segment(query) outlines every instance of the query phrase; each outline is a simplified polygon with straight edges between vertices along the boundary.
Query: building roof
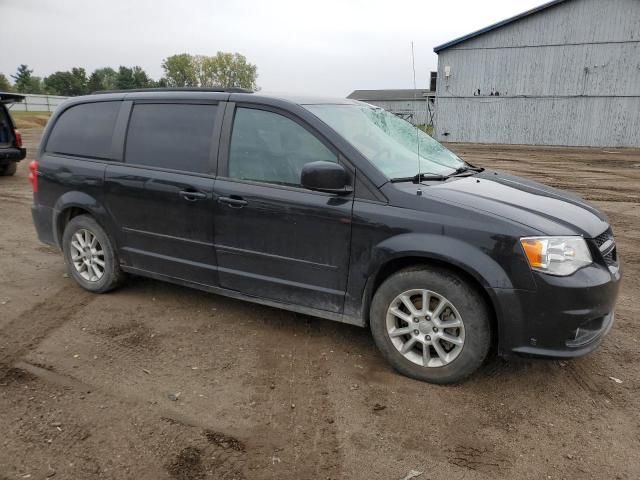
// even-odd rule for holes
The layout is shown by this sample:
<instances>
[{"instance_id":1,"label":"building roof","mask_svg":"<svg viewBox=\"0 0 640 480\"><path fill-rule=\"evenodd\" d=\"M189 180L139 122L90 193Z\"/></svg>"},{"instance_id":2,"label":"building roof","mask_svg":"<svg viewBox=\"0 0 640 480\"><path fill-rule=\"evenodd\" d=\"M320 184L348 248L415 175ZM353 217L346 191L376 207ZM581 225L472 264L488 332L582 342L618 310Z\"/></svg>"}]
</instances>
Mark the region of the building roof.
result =
<instances>
[{"instance_id":1,"label":"building roof","mask_svg":"<svg viewBox=\"0 0 640 480\"><path fill-rule=\"evenodd\" d=\"M382 90L355 90L345 98L350 99L364 101L398 101L420 99L435 94L427 89L384 89Z\"/></svg>"},{"instance_id":2,"label":"building roof","mask_svg":"<svg viewBox=\"0 0 640 480\"><path fill-rule=\"evenodd\" d=\"M553 0L517 15L501 21L474 32L468 34L445 43L438 46L434 47L434 52L437 53L443 50L484 34L532 15L540 12L557 5L565 2L568 0Z\"/></svg>"}]
</instances>

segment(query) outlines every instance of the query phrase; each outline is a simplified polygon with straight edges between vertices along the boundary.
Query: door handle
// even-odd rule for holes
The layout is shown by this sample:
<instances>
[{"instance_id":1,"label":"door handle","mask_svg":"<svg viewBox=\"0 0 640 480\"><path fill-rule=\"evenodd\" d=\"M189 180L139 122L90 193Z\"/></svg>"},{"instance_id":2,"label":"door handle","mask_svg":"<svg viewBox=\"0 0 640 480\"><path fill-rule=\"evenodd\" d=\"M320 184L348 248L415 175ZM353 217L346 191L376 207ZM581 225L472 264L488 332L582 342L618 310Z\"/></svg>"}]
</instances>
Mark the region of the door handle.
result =
<instances>
[{"instance_id":1,"label":"door handle","mask_svg":"<svg viewBox=\"0 0 640 480\"><path fill-rule=\"evenodd\" d=\"M248 204L248 202L241 197L237 196L231 196L229 197L220 197L219 196L218 201L227 205L233 208L241 208Z\"/></svg>"},{"instance_id":2,"label":"door handle","mask_svg":"<svg viewBox=\"0 0 640 480\"><path fill-rule=\"evenodd\" d=\"M207 198L207 194L202 192L190 190L184 190L179 192L180 196L182 196L185 200L190 201L196 201L201 199L205 199Z\"/></svg>"}]
</instances>

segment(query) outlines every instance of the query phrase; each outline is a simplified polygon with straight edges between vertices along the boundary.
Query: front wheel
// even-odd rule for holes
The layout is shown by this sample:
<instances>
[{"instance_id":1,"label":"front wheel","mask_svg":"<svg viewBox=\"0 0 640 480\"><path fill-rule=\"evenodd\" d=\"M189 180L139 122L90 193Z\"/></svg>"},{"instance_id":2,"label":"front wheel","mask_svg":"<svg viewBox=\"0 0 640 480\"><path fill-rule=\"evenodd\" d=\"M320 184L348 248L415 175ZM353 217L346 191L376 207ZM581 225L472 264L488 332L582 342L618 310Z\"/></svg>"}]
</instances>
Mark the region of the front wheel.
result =
<instances>
[{"instance_id":1,"label":"front wheel","mask_svg":"<svg viewBox=\"0 0 640 480\"><path fill-rule=\"evenodd\" d=\"M91 217L87 215L80 215L71 219L64 230L63 237L63 251L69 272L79 285L87 290L97 293L103 293L113 289L120 285L124 278L124 274L120 268L118 258L112 241L103 228Z\"/></svg>"},{"instance_id":2,"label":"front wheel","mask_svg":"<svg viewBox=\"0 0 640 480\"><path fill-rule=\"evenodd\" d=\"M482 296L465 280L447 269L426 267L413 267L398 272L385 280L376 292L370 309L370 325L375 342L385 357L395 369L406 376L433 383L445 384L459 382L478 369L488 355L491 342L491 326L489 310Z\"/></svg>"}]
</instances>

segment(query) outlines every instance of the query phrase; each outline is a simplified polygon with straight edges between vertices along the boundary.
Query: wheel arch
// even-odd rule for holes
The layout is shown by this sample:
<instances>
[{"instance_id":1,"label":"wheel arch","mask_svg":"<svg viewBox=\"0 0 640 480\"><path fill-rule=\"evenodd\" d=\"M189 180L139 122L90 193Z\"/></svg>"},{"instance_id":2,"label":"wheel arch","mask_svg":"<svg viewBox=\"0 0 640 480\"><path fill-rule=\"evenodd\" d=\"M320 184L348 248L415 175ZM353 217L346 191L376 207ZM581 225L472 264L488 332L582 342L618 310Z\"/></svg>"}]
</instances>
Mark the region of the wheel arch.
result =
<instances>
[{"instance_id":1,"label":"wheel arch","mask_svg":"<svg viewBox=\"0 0 640 480\"><path fill-rule=\"evenodd\" d=\"M476 289L483 298L489 308L494 323L493 327L497 327L497 309L496 300L491 293L491 289L479 279L476 275L454 262L426 255L418 255L413 254L391 258L381 265L376 273L369 279L363 300L363 321L366 326L369 322L369 313L371 302L376 291L385 280L401 270L413 267L434 267L448 270L460 276Z\"/></svg>"},{"instance_id":2,"label":"wheel arch","mask_svg":"<svg viewBox=\"0 0 640 480\"><path fill-rule=\"evenodd\" d=\"M104 228L115 241L115 237L112 233L113 224L105 208L93 197L83 192L67 192L58 199L53 209L53 216L52 223L54 239L58 248L62 249L62 238L64 230L71 219L79 215L89 215Z\"/></svg>"},{"instance_id":3,"label":"wheel arch","mask_svg":"<svg viewBox=\"0 0 640 480\"><path fill-rule=\"evenodd\" d=\"M388 277L403 269L416 266L444 268L460 276L476 289L482 297L490 311L493 331L493 341L497 343L500 333L500 317L502 310L495 295L494 288L514 288L508 275L494 260L481 250L460 240L448 238L443 243L443 237L431 238L427 235L407 234L404 239L396 239L392 244L382 245L373 252L377 260L369 273L362 300L362 324L368 325L372 298L379 287ZM400 248L409 244L423 246L424 250Z\"/></svg>"}]
</instances>

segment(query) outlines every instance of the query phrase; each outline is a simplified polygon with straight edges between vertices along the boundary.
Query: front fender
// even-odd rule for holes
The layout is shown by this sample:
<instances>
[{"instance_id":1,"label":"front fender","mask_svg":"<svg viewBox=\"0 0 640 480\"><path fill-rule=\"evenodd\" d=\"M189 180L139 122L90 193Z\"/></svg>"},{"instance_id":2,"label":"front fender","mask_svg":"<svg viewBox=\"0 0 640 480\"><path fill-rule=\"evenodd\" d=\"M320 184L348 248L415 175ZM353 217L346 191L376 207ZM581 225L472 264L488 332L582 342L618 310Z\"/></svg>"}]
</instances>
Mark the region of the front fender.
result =
<instances>
[{"instance_id":1,"label":"front fender","mask_svg":"<svg viewBox=\"0 0 640 480\"><path fill-rule=\"evenodd\" d=\"M374 247L370 275L374 277L383 266L390 261L405 257L420 257L426 260L430 259L452 265L466 272L474 278L485 288L518 289L532 290L536 288L530 269L514 268L513 261L513 254L506 253L512 249L500 244L506 239L497 239L491 248L481 248L459 239L434 234L406 233L389 238ZM501 257L512 262L506 264L507 269L494 257Z\"/></svg>"},{"instance_id":2,"label":"front fender","mask_svg":"<svg viewBox=\"0 0 640 480\"><path fill-rule=\"evenodd\" d=\"M515 239L510 239L505 236L490 236L484 244L482 248L453 237L422 233L405 233L388 238L373 247L371 253L371 262L364 290L356 308L349 308L353 302L346 302L346 313L358 320L357 324L366 325L368 320L368 311L375 287L375 280L380 272L391 262L404 259L421 259L425 262L434 261L457 268L474 278L488 296L495 312L500 337L507 327L507 315L496 292L511 292L517 290L535 290L535 282L527 263L523 258ZM488 247L493 243L493 248Z\"/></svg>"}]
</instances>

